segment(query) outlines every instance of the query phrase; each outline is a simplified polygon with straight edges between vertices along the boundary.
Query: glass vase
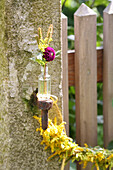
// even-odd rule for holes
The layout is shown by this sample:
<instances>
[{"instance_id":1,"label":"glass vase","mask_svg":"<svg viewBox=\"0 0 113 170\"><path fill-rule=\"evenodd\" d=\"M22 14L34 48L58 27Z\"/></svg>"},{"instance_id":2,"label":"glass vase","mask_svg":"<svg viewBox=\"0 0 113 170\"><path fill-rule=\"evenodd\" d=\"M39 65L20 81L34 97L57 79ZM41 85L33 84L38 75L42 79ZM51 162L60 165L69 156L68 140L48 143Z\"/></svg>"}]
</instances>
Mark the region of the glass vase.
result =
<instances>
[{"instance_id":1,"label":"glass vase","mask_svg":"<svg viewBox=\"0 0 113 170\"><path fill-rule=\"evenodd\" d=\"M50 98L51 92L51 82L50 75L48 73L48 67L47 62L43 68L41 65L41 73L38 77L38 100L48 100Z\"/></svg>"}]
</instances>

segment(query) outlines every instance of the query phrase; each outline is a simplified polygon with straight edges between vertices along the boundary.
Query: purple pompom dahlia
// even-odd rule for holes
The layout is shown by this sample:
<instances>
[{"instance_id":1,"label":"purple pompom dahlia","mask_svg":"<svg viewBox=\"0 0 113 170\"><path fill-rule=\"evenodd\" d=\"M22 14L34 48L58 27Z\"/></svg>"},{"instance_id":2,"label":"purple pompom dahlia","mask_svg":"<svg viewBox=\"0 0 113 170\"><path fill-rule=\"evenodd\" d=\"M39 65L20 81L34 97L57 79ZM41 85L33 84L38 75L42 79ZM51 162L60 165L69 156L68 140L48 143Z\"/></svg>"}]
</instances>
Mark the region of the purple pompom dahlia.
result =
<instances>
[{"instance_id":1,"label":"purple pompom dahlia","mask_svg":"<svg viewBox=\"0 0 113 170\"><path fill-rule=\"evenodd\" d=\"M55 59L55 50L53 48L49 47L48 47L44 50L46 51L42 53L44 53L43 58L47 59L45 60L47 61L49 61L47 62L51 61Z\"/></svg>"}]
</instances>

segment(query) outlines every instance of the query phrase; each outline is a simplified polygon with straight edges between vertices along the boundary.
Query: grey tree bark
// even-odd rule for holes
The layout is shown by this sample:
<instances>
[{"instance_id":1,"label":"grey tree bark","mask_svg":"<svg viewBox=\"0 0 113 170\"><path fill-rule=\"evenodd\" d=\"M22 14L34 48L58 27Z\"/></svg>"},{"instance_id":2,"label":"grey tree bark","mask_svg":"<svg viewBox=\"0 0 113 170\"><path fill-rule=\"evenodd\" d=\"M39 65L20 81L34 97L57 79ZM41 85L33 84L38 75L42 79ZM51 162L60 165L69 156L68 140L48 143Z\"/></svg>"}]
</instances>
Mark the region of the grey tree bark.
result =
<instances>
[{"instance_id":1,"label":"grey tree bark","mask_svg":"<svg viewBox=\"0 0 113 170\"><path fill-rule=\"evenodd\" d=\"M38 64L36 64L29 60L37 50L37 46L35 38L38 26L42 27L45 37L48 27L52 23L54 27L54 31L53 40L52 46L57 50L61 49L60 34L60 0L50 1L52 0L0 0L0 170L52 170L56 170L60 169L60 164L57 159L49 162L46 160L50 153L46 153L44 150L44 146L39 145L42 139L39 133L36 133L37 123L32 117L32 113L28 112L25 103L23 102L23 98L29 99L33 91L37 88L38 82L38 76L40 73L40 68ZM50 72L52 79L52 94L59 96L60 101L58 106L62 106L61 67L61 57L57 57L49 67Z\"/></svg>"}]
</instances>

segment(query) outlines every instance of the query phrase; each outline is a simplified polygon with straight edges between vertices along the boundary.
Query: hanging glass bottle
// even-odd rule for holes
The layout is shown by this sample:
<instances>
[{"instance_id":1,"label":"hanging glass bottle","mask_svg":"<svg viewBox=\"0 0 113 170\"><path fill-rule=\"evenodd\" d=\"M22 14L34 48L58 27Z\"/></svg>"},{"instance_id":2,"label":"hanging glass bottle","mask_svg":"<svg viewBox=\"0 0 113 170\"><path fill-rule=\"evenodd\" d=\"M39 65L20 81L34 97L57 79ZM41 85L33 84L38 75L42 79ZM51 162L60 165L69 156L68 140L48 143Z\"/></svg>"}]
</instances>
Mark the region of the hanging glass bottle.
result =
<instances>
[{"instance_id":1,"label":"hanging glass bottle","mask_svg":"<svg viewBox=\"0 0 113 170\"><path fill-rule=\"evenodd\" d=\"M38 100L46 100L50 98L51 92L51 82L50 75L48 73L48 67L47 62L43 68L41 65L41 73L38 77Z\"/></svg>"}]
</instances>

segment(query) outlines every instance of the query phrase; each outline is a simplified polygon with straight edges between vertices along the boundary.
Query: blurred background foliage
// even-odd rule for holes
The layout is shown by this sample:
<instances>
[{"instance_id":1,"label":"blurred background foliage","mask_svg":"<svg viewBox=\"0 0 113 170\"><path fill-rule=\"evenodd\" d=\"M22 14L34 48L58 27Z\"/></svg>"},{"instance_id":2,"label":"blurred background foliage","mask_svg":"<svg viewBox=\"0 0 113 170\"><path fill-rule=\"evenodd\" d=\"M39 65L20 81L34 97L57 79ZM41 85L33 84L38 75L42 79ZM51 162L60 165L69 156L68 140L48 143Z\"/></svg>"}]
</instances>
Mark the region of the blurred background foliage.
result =
<instances>
[{"instance_id":1,"label":"blurred background foliage","mask_svg":"<svg viewBox=\"0 0 113 170\"><path fill-rule=\"evenodd\" d=\"M62 5L62 13L68 17L68 49L70 50L74 49L74 14L81 4L84 3L94 11L96 12L97 16L97 47L103 46L103 10L108 6L109 2L108 0L63 0L61 1ZM97 118L98 128L97 126L98 138L98 145L102 147L103 147L103 83L97 83L97 107L98 113ZM70 137L72 137L75 142L76 136L76 113L76 106L75 93L75 87L71 86L70 88L69 86L69 129ZM71 170L75 169L75 164L74 166L72 162L70 164L70 168ZM113 141L109 144L108 148L113 148Z\"/></svg>"}]
</instances>

